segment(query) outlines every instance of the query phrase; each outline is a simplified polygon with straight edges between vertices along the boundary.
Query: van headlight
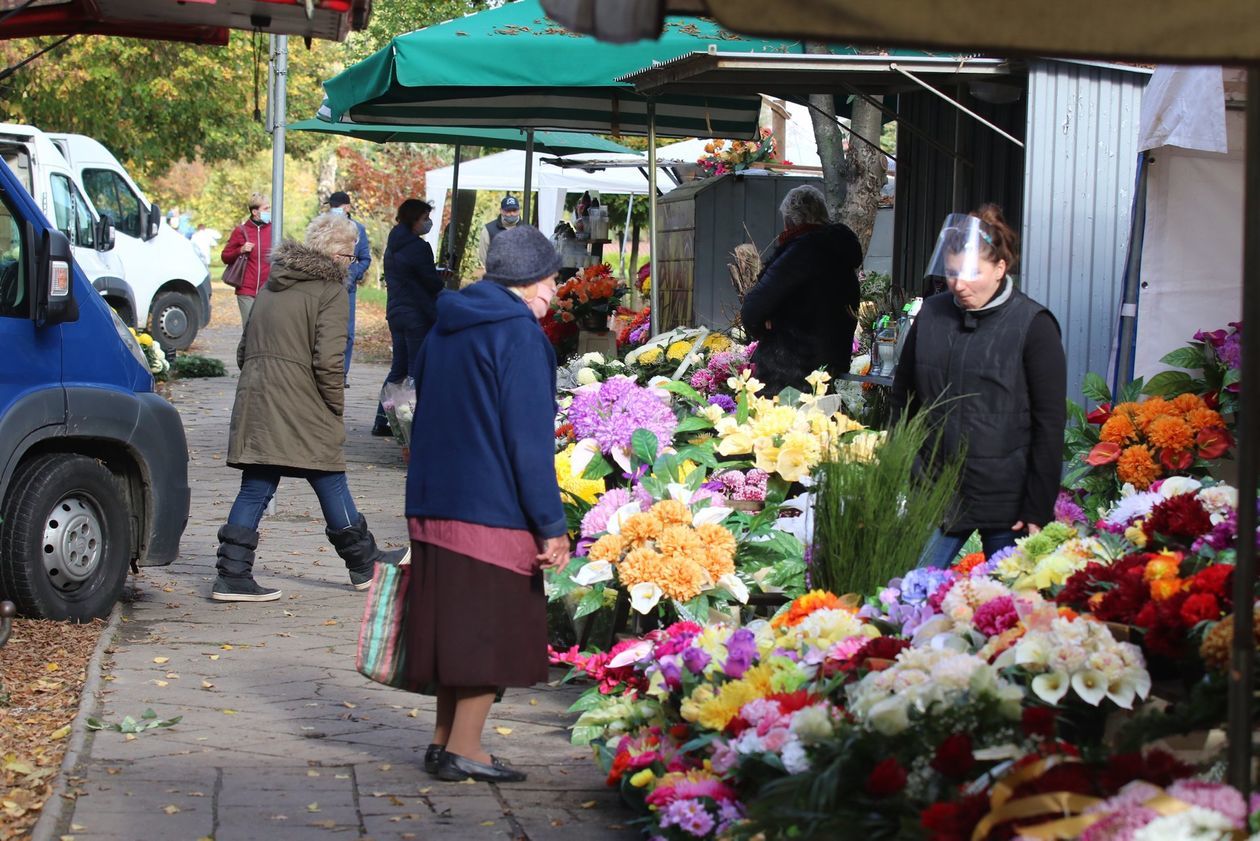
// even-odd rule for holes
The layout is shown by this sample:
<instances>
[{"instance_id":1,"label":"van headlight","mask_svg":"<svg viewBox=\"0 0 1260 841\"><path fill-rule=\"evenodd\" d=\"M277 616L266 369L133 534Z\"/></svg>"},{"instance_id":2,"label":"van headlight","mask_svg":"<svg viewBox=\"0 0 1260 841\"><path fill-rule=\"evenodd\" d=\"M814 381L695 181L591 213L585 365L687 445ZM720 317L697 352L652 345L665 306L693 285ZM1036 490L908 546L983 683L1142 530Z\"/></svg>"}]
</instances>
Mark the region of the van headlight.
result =
<instances>
[{"instance_id":1,"label":"van headlight","mask_svg":"<svg viewBox=\"0 0 1260 841\"><path fill-rule=\"evenodd\" d=\"M133 356L145 371L149 371L150 367L146 356L137 339L130 329L121 319L112 307L108 307L113 323L120 338Z\"/></svg>"}]
</instances>

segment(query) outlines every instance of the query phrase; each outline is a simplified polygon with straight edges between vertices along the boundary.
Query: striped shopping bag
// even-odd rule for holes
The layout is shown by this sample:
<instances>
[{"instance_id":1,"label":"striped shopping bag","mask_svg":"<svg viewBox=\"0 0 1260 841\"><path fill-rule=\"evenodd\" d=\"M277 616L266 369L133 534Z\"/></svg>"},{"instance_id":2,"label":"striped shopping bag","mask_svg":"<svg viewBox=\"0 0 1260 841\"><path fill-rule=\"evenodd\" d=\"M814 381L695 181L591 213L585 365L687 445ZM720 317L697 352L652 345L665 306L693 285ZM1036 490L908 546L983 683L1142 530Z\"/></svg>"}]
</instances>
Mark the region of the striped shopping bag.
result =
<instances>
[{"instance_id":1,"label":"striped shopping bag","mask_svg":"<svg viewBox=\"0 0 1260 841\"><path fill-rule=\"evenodd\" d=\"M407 681L405 667L405 637L408 585L411 568L410 563L399 564L377 563L369 592L361 625L356 655L356 667L359 672L373 681L396 688L413 689Z\"/></svg>"}]
</instances>

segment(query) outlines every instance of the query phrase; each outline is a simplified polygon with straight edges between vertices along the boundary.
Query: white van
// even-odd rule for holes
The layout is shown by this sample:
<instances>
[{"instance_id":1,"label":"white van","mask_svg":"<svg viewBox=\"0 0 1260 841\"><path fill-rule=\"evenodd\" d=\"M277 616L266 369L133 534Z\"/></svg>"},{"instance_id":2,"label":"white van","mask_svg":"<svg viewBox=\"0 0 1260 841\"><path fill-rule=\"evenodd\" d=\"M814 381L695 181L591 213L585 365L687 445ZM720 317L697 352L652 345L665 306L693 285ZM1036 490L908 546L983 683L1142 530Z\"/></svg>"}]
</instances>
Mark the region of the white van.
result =
<instances>
[{"instance_id":1,"label":"white van","mask_svg":"<svg viewBox=\"0 0 1260 841\"><path fill-rule=\"evenodd\" d=\"M162 224L159 208L149 201L131 177L109 150L93 138L76 134L48 133L78 176L78 182L99 215L111 215L116 232L116 251L126 271L125 279L134 297L133 305L138 325L148 323L152 333L165 349L183 350L190 346L199 330L209 322L211 302L211 276L190 241L169 226Z\"/></svg>"},{"instance_id":2,"label":"white van","mask_svg":"<svg viewBox=\"0 0 1260 841\"><path fill-rule=\"evenodd\" d=\"M83 135L47 133L30 126L0 124L0 152L28 188L49 219L71 239L76 259L98 291L130 327L147 327L166 351L187 349L210 317L210 275L190 241L162 222L158 206L151 204L116 158L99 142ZM77 237L62 223L85 211L78 204L86 204L87 226L92 227L108 216L115 233L112 251L103 251ZM65 176L72 182L67 202ZM88 258L87 250L95 250L95 262Z\"/></svg>"}]
</instances>

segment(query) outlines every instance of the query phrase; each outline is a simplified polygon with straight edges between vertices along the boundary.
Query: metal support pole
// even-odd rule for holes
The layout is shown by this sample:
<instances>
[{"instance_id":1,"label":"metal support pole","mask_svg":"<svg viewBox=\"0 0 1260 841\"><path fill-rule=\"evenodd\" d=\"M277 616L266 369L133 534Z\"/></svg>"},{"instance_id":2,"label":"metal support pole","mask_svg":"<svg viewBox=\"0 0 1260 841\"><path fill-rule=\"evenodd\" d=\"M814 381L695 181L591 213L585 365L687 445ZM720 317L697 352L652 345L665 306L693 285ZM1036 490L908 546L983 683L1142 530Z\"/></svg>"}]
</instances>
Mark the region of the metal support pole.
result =
<instances>
[{"instance_id":1,"label":"metal support pole","mask_svg":"<svg viewBox=\"0 0 1260 841\"><path fill-rule=\"evenodd\" d=\"M1113 393L1117 393L1133 379L1133 359L1135 336L1137 324L1137 311L1140 288L1141 256L1144 243L1147 195L1150 161L1147 152L1143 151L1138 155L1138 170L1131 222L1128 262L1125 269L1120 317L1120 334L1113 377Z\"/></svg>"},{"instance_id":2,"label":"metal support pole","mask_svg":"<svg viewBox=\"0 0 1260 841\"><path fill-rule=\"evenodd\" d=\"M273 85L270 94L271 110L273 122L273 164L271 204L272 210L273 240L277 245L283 238L285 147L285 136L287 117L286 93L288 69L288 35L273 35L272 40Z\"/></svg>"},{"instance_id":3,"label":"metal support pole","mask_svg":"<svg viewBox=\"0 0 1260 841\"><path fill-rule=\"evenodd\" d=\"M1246 149L1242 311L1244 324L1249 326L1242 339L1241 391L1238 418L1238 539L1235 575L1233 581L1234 627L1228 690L1228 732L1229 782L1247 798L1251 790L1253 673L1256 653L1253 634L1253 608L1255 589L1257 481L1260 475L1260 341L1254 329L1260 322L1260 96L1260 66L1251 66L1247 74Z\"/></svg>"},{"instance_id":4,"label":"metal support pole","mask_svg":"<svg viewBox=\"0 0 1260 841\"><path fill-rule=\"evenodd\" d=\"M534 148L534 129L526 129L526 150L524 193L522 197L522 221L527 224L532 224L531 208Z\"/></svg>"},{"instance_id":5,"label":"metal support pole","mask_svg":"<svg viewBox=\"0 0 1260 841\"><path fill-rule=\"evenodd\" d=\"M447 247L446 262L447 268L453 272L458 271L456 249L459 181L459 171L461 162L462 146L457 143L454 147L454 158L451 187L450 208L450 220L447 233Z\"/></svg>"},{"instance_id":6,"label":"metal support pole","mask_svg":"<svg viewBox=\"0 0 1260 841\"><path fill-rule=\"evenodd\" d=\"M648 140L649 243L650 277L650 315L651 333L654 337L661 332L660 294L661 270L658 251L657 150L656 115L656 102L650 97L647 102Z\"/></svg>"}]
</instances>

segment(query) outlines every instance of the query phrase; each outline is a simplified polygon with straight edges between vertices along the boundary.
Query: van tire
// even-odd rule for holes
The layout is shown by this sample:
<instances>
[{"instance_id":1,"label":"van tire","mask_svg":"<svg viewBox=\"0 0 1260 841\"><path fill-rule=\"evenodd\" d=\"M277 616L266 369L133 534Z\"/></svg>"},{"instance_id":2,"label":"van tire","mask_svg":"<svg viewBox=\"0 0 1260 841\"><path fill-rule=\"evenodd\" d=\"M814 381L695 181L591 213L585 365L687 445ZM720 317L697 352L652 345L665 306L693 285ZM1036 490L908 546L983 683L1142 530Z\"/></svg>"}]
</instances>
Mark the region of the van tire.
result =
<instances>
[{"instance_id":1,"label":"van tire","mask_svg":"<svg viewBox=\"0 0 1260 841\"><path fill-rule=\"evenodd\" d=\"M161 293L155 298L151 308L151 333L165 352L186 350L193 342L197 334L201 320L201 306L197 300L183 292L167 291Z\"/></svg>"},{"instance_id":2,"label":"van tire","mask_svg":"<svg viewBox=\"0 0 1260 841\"><path fill-rule=\"evenodd\" d=\"M98 460L81 455L56 453L36 457L19 468L0 509L0 593L14 602L22 615L47 619L81 621L107 616L122 593L131 558L127 493L118 479Z\"/></svg>"}]
</instances>

